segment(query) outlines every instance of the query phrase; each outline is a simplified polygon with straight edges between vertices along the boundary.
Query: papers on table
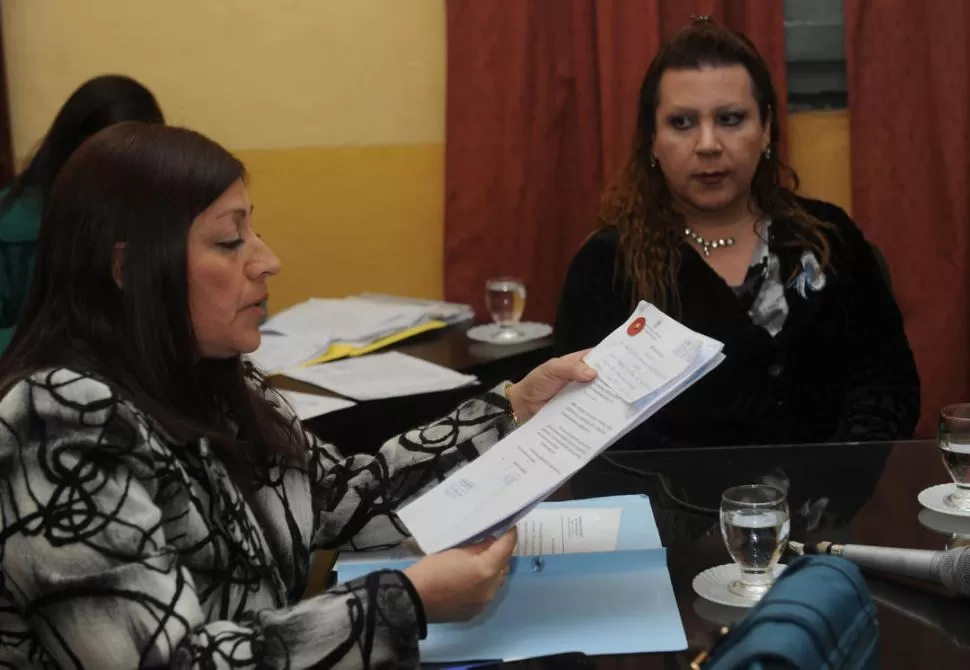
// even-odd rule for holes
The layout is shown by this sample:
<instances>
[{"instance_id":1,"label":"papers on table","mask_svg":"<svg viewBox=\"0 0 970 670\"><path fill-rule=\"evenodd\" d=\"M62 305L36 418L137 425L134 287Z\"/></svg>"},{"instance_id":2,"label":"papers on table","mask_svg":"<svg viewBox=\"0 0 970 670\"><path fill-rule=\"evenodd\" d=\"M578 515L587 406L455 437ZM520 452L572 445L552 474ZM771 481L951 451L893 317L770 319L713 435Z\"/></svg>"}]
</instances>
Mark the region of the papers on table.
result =
<instances>
[{"instance_id":1,"label":"papers on table","mask_svg":"<svg viewBox=\"0 0 970 670\"><path fill-rule=\"evenodd\" d=\"M328 299L313 298L288 308L269 319L260 329L265 332L274 332L290 336L305 336L321 332L331 333L333 340L351 344L362 345L412 327L427 319L425 308L418 305L399 304L359 298Z\"/></svg>"},{"instance_id":2,"label":"papers on table","mask_svg":"<svg viewBox=\"0 0 970 670\"><path fill-rule=\"evenodd\" d=\"M267 375L282 374L357 400L366 400L446 390L477 383L477 378L398 353L367 357L361 356L421 332L438 328L466 317L471 308L463 305L379 295L366 295L358 297L339 299L311 299L282 311L262 325L262 345L247 357ZM319 400L314 407L322 407Z\"/></svg>"},{"instance_id":3,"label":"papers on table","mask_svg":"<svg viewBox=\"0 0 970 670\"><path fill-rule=\"evenodd\" d=\"M600 375L590 384L571 383L530 420L496 444L482 456L451 475L446 480L397 512L423 551L433 553L503 532L596 456L722 362L722 343L694 332L666 316L654 306L642 301L629 319L587 355L586 360Z\"/></svg>"},{"instance_id":4,"label":"papers on table","mask_svg":"<svg viewBox=\"0 0 970 670\"><path fill-rule=\"evenodd\" d=\"M422 662L435 663L488 659L510 660L577 651L590 655L674 651L686 648L686 640L667 568L665 554L647 496L617 496L598 499L543 503L519 522L519 547L511 562L508 580L486 612L466 623L429 624L427 637L419 643ZM421 555L412 544L386 551L341 555L335 567L340 581L348 581L379 569L404 569ZM536 542L533 533L569 535L573 539L559 545L563 552L556 551L555 542Z\"/></svg>"},{"instance_id":5,"label":"papers on table","mask_svg":"<svg viewBox=\"0 0 970 670\"><path fill-rule=\"evenodd\" d=\"M314 298L290 307L275 315L260 327L264 336L277 336L274 351L286 346L291 354L286 357L288 365L319 363L369 353L426 331L437 329L466 318L470 309L463 305L377 295L366 295L340 299L326 299ZM272 364L277 362L275 354L263 354L256 358L269 357ZM296 363L288 363L293 357L299 359ZM311 357L304 355L312 351Z\"/></svg>"},{"instance_id":6,"label":"papers on table","mask_svg":"<svg viewBox=\"0 0 970 670\"><path fill-rule=\"evenodd\" d=\"M416 306L421 307L428 318L442 321L450 325L474 318L474 311L470 305L465 304L426 300L373 293L363 293L356 297L362 299L387 303Z\"/></svg>"},{"instance_id":7,"label":"papers on table","mask_svg":"<svg viewBox=\"0 0 970 670\"><path fill-rule=\"evenodd\" d=\"M290 405L301 421L353 406L357 403L345 399L280 389L278 391Z\"/></svg>"},{"instance_id":8,"label":"papers on table","mask_svg":"<svg viewBox=\"0 0 970 670\"><path fill-rule=\"evenodd\" d=\"M389 352L342 360L308 367L288 369L284 374L288 377L317 386L356 400L370 400L453 389L477 383L476 376L461 374L447 368L398 352Z\"/></svg>"},{"instance_id":9,"label":"papers on table","mask_svg":"<svg viewBox=\"0 0 970 670\"><path fill-rule=\"evenodd\" d=\"M248 358L266 375L272 375L277 374L288 368L299 365L323 355L328 349L330 345L330 337L326 332L322 332L315 336L291 336L269 333L262 333L260 346L255 352L248 354Z\"/></svg>"}]
</instances>

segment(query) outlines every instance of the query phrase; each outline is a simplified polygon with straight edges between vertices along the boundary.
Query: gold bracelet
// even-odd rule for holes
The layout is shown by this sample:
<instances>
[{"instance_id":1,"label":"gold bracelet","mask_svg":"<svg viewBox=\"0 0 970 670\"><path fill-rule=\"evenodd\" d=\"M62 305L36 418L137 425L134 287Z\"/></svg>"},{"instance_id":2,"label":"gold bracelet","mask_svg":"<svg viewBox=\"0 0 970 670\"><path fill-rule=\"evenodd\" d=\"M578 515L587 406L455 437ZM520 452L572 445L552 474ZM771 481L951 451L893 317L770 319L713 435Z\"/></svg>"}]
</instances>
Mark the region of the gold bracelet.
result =
<instances>
[{"instance_id":1,"label":"gold bracelet","mask_svg":"<svg viewBox=\"0 0 970 670\"><path fill-rule=\"evenodd\" d=\"M507 382L504 388L504 395L508 405L508 412L517 428L520 424L519 419L512 405L510 393L513 383Z\"/></svg>"}]
</instances>

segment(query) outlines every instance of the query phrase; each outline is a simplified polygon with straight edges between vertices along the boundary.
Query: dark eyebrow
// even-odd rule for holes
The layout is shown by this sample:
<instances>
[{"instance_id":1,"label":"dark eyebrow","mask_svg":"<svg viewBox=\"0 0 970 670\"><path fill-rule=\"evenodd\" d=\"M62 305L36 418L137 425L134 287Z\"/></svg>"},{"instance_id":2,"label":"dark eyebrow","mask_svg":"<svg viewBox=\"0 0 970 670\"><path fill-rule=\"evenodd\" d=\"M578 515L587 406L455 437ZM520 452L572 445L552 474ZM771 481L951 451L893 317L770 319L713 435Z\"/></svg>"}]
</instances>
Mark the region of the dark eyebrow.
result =
<instances>
[{"instance_id":1,"label":"dark eyebrow","mask_svg":"<svg viewBox=\"0 0 970 670\"><path fill-rule=\"evenodd\" d=\"M747 111L744 105L740 103L731 103L715 107L714 114L737 113ZM696 115L700 114L699 110L693 108L681 107L674 107L668 113L669 116L684 115Z\"/></svg>"},{"instance_id":2,"label":"dark eyebrow","mask_svg":"<svg viewBox=\"0 0 970 670\"><path fill-rule=\"evenodd\" d=\"M244 217L248 214L251 215L255 209L255 205L250 205L248 212L245 208L240 207L227 210L218 216L217 218L221 218L229 216L236 217L240 216Z\"/></svg>"},{"instance_id":3,"label":"dark eyebrow","mask_svg":"<svg viewBox=\"0 0 970 670\"><path fill-rule=\"evenodd\" d=\"M227 210L216 217L218 219L232 218L231 219L237 231L241 236L247 213L251 215L254 210L254 206L250 205L248 211L242 207L238 207Z\"/></svg>"}]
</instances>

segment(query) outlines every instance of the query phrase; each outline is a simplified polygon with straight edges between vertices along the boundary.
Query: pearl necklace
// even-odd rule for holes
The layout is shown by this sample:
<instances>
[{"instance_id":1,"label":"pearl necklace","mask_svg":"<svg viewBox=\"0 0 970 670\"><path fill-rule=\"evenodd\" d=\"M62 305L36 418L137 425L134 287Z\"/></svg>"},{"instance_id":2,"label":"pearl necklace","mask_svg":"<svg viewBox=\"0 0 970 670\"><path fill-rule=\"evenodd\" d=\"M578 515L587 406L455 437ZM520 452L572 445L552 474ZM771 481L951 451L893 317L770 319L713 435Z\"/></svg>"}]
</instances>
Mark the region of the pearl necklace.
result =
<instances>
[{"instance_id":1,"label":"pearl necklace","mask_svg":"<svg viewBox=\"0 0 970 670\"><path fill-rule=\"evenodd\" d=\"M705 256L710 256L711 250L720 248L733 246L737 240L733 236L708 240L696 233L688 226L683 232L698 245L700 246L702 251Z\"/></svg>"}]
</instances>

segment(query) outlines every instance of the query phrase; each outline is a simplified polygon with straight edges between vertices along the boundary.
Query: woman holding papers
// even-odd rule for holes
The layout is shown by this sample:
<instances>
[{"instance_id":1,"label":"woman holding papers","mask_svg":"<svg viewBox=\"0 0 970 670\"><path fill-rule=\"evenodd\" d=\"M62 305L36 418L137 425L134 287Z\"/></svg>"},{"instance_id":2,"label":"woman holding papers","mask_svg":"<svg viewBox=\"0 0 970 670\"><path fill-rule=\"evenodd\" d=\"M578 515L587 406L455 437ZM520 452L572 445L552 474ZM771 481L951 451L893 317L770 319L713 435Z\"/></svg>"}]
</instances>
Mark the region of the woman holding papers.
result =
<instances>
[{"instance_id":1,"label":"woman holding papers","mask_svg":"<svg viewBox=\"0 0 970 670\"><path fill-rule=\"evenodd\" d=\"M628 448L647 447L659 441L699 445L882 440L911 437L919 414L919 381L898 308L874 252L852 220L836 205L798 197L787 187L779 144L778 103L767 65L746 37L701 18L663 46L643 78L632 157L602 202L600 226L574 257L563 288L556 329L561 345L569 351L594 345L624 321L638 300L650 301L692 329L724 343L725 361L620 444Z\"/></svg>"},{"instance_id":2,"label":"woman holding papers","mask_svg":"<svg viewBox=\"0 0 970 670\"><path fill-rule=\"evenodd\" d=\"M255 232L242 163L216 144L188 130L128 123L108 128L81 145L62 170L51 194L38 247L37 269L20 325L0 363L0 666L128 668L141 667L418 667L418 641L427 622L465 618L479 611L501 585L515 536L426 557L404 572L380 571L300 602L312 549L387 547L406 537L394 510L486 449L513 428L513 416L524 421L570 380L589 380L593 373L576 356L548 362L519 382L465 403L445 418L389 441L376 456L346 456L304 432L285 403L239 355L257 348L267 280L279 271L279 261Z\"/></svg>"}]
</instances>

